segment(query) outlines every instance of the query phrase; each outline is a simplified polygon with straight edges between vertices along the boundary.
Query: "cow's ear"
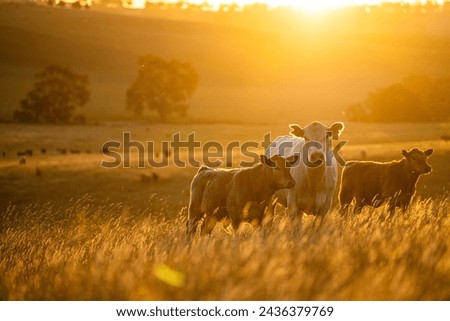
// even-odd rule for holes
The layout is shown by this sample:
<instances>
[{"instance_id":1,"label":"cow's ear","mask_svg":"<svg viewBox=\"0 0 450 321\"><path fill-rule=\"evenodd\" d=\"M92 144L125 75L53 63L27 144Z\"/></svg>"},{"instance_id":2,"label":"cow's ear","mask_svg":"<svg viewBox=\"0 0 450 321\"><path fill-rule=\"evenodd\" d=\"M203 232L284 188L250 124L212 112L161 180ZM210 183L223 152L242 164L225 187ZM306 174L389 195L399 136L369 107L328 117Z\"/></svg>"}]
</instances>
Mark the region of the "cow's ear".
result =
<instances>
[{"instance_id":1,"label":"cow's ear","mask_svg":"<svg viewBox=\"0 0 450 321\"><path fill-rule=\"evenodd\" d=\"M304 137L304 131L299 125L295 124L290 124L289 126L291 129L290 134L297 137Z\"/></svg>"},{"instance_id":2,"label":"cow's ear","mask_svg":"<svg viewBox=\"0 0 450 321\"><path fill-rule=\"evenodd\" d=\"M329 131L332 132L332 136L334 140L338 140L341 134L345 127L343 123L341 122L335 122L329 127Z\"/></svg>"},{"instance_id":3,"label":"cow's ear","mask_svg":"<svg viewBox=\"0 0 450 321\"><path fill-rule=\"evenodd\" d=\"M289 168L295 166L299 158L299 155L297 154L295 154L287 158L286 159L286 167Z\"/></svg>"},{"instance_id":4,"label":"cow's ear","mask_svg":"<svg viewBox=\"0 0 450 321\"><path fill-rule=\"evenodd\" d=\"M269 158L265 156L267 155L260 155L260 162L267 167L272 168L276 168L276 163Z\"/></svg>"},{"instance_id":5,"label":"cow's ear","mask_svg":"<svg viewBox=\"0 0 450 321\"><path fill-rule=\"evenodd\" d=\"M402 155L406 158L410 157L409 156L408 152L406 150L402 150Z\"/></svg>"},{"instance_id":6,"label":"cow's ear","mask_svg":"<svg viewBox=\"0 0 450 321\"><path fill-rule=\"evenodd\" d=\"M429 149L424 152L427 156L428 156L432 155L433 151L433 149Z\"/></svg>"}]
</instances>

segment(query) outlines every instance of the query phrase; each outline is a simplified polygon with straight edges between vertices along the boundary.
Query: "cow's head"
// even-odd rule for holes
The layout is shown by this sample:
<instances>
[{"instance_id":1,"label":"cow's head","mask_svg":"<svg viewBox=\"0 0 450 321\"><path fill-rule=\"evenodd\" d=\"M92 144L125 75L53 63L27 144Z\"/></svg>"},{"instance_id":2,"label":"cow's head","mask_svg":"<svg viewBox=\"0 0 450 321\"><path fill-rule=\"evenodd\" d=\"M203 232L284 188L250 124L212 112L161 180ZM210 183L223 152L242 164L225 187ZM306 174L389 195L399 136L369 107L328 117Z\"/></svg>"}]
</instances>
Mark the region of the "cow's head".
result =
<instances>
[{"instance_id":1,"label":"cow's head","mask_svg":"<svg viewBox=\"0 0 450 321\"><path fill-rule=\"evenodd\" d=\"M304 138L306 149L308 153L307 158L309 164L313 167L317 167L325 163L326 157L326 143L327 139L333 139L337 140L344 129L344 124L341 122L335 122L329 128L320 122L315 121L303 128L296 124L290 124L291 132L292 135L297 137Z\"/></svg>"},{"instance_id":2,"label":"cow's head","mask_svg":"<svg viewBox=\"0 0 450 321\"><path fill-rule=\"evenodd\" d=\"M295 187L295 182L290 172L290 168L297 162L299 157L297 154L287 158L284 158L278 155L269 158L264 155L260 155L260 162L270 170L271 178L273 184L277 189L290 188Z\"/></svg>"},{"instance_id":3,"label":"cow's head","mask_svg":"<svg viewBox=\"0 0 450 321\"><path fill-rule=\"evenodd\" d=\"M432 170L431 166L427 162L427 158L433 153L433 149L429 149L425 151L423 151L417 148L415 148L408 151L402 149L402 155L406 158L408 169L411 173L420 174L418 175L424 174L429 174Z\"/></svg>"}]
</instances>

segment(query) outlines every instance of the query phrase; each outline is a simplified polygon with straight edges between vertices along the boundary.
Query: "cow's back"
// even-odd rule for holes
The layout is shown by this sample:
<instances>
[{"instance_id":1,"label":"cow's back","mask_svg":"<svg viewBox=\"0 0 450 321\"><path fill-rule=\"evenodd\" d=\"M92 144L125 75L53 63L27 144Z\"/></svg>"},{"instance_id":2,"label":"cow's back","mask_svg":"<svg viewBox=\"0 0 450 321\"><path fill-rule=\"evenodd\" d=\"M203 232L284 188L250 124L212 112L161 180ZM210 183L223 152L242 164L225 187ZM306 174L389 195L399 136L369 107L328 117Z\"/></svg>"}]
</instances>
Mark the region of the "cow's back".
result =
<instances>
[{"instance_id":1,"label":"cow's back","mask_svg":"<svg viewBox=\"0 0 450 321\"><path fill-rule=\"evenodd\" d=\"M214 169L203 166L199 170L191 182L190 195L190 199L188 211L187 231L187 235L191 236L195 233L198 221L207 213L210 218L213 214L218 219L220 219L227 215L225 207L230 182L236 170L230 170Z\"/></svg>"},{"instance_id":2,"label":"cow's back","mask_svg":"<svg viewBox=\"0 0 450 321\"><path fill-rule=\"evenodd\" d=\"M288 135L280 136L275 139L267 148L265 153L268 158L270 158L276 155L279 155L285 158L301 153L304 143L304 139L299 138Z\"/></svg>"},{"instance_id":3,"label":"cow's back","mask_svg":"<svg viewBox=\"0 0 450 321\"><path fill-rule=\"evenodd\" d=\"M357 198L365 200L365 202L370 202L377 196L381 196L383 192L382 190L386 175L387 163L382 163L366 161L352 161L347 163L342 175L342 183L341 190L348 190Z\"/></svg>"},{"instance_id":4,"label":"cow's back","mask_svg":"<svg viewBox=\"0 0 450 321\"><path fill-rule=\"evenodd\" d=\"M226 201L228 193L230 183L234 174L236 173L236 170L210 169L198 173L199 177L199 183L198 187L201 194L199 201L200 201L200 208L202 212L206 212L211 213L217 210L217 208L222 208L226 206Z\"/></svg>"}]
</instances>

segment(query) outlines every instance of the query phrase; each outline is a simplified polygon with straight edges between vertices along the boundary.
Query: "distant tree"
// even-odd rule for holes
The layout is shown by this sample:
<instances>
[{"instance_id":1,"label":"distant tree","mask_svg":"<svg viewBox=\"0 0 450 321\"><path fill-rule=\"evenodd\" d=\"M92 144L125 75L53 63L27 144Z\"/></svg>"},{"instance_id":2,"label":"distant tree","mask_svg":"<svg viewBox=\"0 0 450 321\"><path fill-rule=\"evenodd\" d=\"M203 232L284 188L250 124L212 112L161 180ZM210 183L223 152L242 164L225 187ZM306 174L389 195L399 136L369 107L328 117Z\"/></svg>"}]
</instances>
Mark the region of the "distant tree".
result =
<instances>
[{"instance_id":1,"label":"distant tree","mask_svg":"<svg viewBox=\"0 0 450 321\"><path fill-rule=\"evenodd\" d=\"M376 122L398 122L445 121L450 119L450 78L445 78L434 80L424 76L411 76L406 78L400 83L395 84L382 88L370 93L364 101L347 107L346 114L350 121Z\"/></svg>"},{"instance_id":2,"label":"distant tree","mask_svg":"<svg viewBox=\"0 0 450 321\"><path fill-rule=\"evenodd\" d=\"M423 116L421 112L422 107L420 99L413 93L407 89L401 84L395 84L377 91L368 95L368 104L371 110L371 115L370 119L377 122L381 122L414 121L421 120Z\"/></svg>"},{"instance_id":3,"label":"distant tree","mask_svg":"<svg viewBox=\"0 0 450 321\"><path fill-rule=\"evenodd\" d=\"M35 81L32 88L28 93L25 98L20 101L20 109L15 111L13 117L15 121L34 123L40 122L55 123L65 123L69 122L75 109L86 104L89 98L88 81L88 77L84 75L80 75L73 72L70 68L57 65L49 65L42 71L35 75Z\"/></svg>"},{"instance_id":4,"label":"distant tree","mask_svg":"<svg viewBox=\"0 0 450 321\"><path fill-rule=\"evenodd\" d=\"M427 100L430 105L430 109L432 112L431 116L433 121L446 121L450 120L450 78L443 78L437 81L428 94Z\"/></svg>"},{"instance_id":5,"label":"distant tree","mask_svg":"<svg viewBox=\"0 0 450 321\"><path fill-rule=\"evenodd\" d=\"M197 87L199 80L199 76L196 70L188 63L173 60L167 61L152 55L147 55L139 58L138 63L139 65L137 78L127 91L126 96L127 109L132 110L137 115L142 115L146 109L158 113L162 121L166 121L170 115L177 113L182 116L186 116L188 107L184 102L193 95Z\"/></svg>"},{"instance_id":6,"label":"distant tree","mask_svg":"<svg viewBox=\"0 0 450 321\"><path fill-rule=\"evenodd\" d=\"M351 105L346 109L345 113L347 117L350 121L367 121L367 119L366 119L370 113L370 112L367 107L366 109L364 103L356 103Z\"/></svg>"}]
</instances>

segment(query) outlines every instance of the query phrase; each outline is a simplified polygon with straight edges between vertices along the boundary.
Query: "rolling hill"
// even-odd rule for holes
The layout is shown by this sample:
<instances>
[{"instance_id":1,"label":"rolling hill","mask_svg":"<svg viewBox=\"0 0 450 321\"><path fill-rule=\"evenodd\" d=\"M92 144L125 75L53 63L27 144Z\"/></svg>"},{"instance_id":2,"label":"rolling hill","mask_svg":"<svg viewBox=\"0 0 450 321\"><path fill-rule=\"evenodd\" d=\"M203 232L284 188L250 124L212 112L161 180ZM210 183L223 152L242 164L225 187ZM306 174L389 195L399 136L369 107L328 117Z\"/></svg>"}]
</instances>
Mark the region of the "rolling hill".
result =
<instances>
[{"instance_id":1,"label":"rolling hill","mask_svg":"<svg viewBox=\"0 0 450 321\"><path fill-rule=\"evenodd\" d=\"M362 99L370 90L398 81L403 77L413 74L425 74L433 77L448 76L450 49L450 26L446 22L450 11L400 15L401 19L391 14L335 13L320 17L307 17L299 14L275 13L287 18L273 21L237 13L232 13L224 20L223 13L212 19L214 13L175 15L168 12L142 11L96 7L88 10L54 7L36 4L14 4L2 3L0 13L0 98L0 118L9 119L18 102L31 87L34 73L51 63L67 64L80 73L89 74L92 94L90 103L81 112L94 119L125 117L125 91L134 79L136 72L136 61L139 56L150 53L169 59L178 59L192 63L201 76L200 87L190 103L190 118L221 121L266 122L303 122L314 118L327 119L344 119L343 111L347 105Z\"/></svg>"}]
</instances>

